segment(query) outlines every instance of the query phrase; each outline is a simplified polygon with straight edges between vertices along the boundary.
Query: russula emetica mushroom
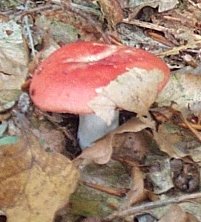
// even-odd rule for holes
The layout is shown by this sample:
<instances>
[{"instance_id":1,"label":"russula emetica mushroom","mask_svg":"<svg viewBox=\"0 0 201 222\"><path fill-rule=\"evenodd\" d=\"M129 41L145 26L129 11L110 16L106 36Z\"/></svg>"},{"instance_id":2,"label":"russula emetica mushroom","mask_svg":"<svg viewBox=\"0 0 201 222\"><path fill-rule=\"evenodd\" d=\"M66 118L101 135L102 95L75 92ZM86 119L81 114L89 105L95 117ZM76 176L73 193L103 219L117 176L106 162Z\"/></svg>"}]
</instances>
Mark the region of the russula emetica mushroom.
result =
<instances>
[{"instance_id":1,"label":"russula emetica mushroom","mask_svg":"<svg viewBox=\"0 0 201 222\"><path fill-rule=\"evenodd\" d=\"M101 137L118 126L118 111L116 114L109 127L101 118L95 116L89 104L97 95L97 89L106 86L127 70L135 67L147 70L158 69L164 74L162 79L158 84L158 91L162 90L169 78L169 70L166 64L161 59L146 51L126 46L117 46L98 43L84 42L80 41L80 42L71 43L64 46L54 52L40 64L33 75L32 81L30 87L30 95L33 102L39 108L44 111L63 113L72 113L80 115L80 123L78 131L78 136L81 147L89 146L92 142Z\"/></svg>"}]
</instances>

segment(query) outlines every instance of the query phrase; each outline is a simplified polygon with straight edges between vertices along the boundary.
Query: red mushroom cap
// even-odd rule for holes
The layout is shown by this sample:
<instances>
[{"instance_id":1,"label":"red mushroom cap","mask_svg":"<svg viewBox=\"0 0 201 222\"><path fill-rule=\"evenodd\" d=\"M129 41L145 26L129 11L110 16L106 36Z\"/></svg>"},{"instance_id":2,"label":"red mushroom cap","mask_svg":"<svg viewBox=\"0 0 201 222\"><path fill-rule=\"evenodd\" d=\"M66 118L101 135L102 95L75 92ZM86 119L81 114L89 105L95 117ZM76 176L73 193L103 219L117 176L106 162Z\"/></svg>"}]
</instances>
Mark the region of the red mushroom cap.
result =
<instances>
[{"instance_id":1,"label":"red mushroom cap","mask_svg":"<svg viewBox=\"0 0 201 222\"><path fill-rule=\"evenodd\" d=\"M30 88L30 94L33 101L40 109L47 111L65 113L65 112L79 114L85 114L93 112L88 105L91 100L97 95L96 89L100 87L107 86L109 82L115 79L120 75L124 73L131 68L141 68L149 71L153 69L158 69L164 73L164 79L158 84L158 91L160 91L165 85L169 78L169 70L166 64L161 59L146 51L126 46L118 46L87 42L76 42L64 46L54 52L39 65L33 76Z\"/></svg>"}]
</instances>

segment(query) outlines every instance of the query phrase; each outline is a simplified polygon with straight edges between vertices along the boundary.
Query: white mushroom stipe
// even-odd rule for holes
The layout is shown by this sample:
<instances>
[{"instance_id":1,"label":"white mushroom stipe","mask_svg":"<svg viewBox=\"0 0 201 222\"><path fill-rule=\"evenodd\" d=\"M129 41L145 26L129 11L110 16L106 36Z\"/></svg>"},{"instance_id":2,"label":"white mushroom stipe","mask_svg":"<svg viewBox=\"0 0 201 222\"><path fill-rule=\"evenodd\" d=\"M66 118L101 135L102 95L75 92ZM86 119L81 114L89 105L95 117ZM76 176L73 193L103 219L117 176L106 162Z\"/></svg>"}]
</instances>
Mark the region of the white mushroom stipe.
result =
<instances>
[{"instance_id":1,"label":"white mushroom stipe","mask_svg":"<svg viewBox=\"0 0 201 222\"><path fill-rule=\"evenodd\" d=\"M104 120L94 114L83 115L79 115L79 121L78 136L80 147L83 149L92 145L95 140L99 139L108 133L115 129L119 126L119 111L115 111L115 114L113 119L110 125L108 126Z\"/></svg>"}]
</instances>

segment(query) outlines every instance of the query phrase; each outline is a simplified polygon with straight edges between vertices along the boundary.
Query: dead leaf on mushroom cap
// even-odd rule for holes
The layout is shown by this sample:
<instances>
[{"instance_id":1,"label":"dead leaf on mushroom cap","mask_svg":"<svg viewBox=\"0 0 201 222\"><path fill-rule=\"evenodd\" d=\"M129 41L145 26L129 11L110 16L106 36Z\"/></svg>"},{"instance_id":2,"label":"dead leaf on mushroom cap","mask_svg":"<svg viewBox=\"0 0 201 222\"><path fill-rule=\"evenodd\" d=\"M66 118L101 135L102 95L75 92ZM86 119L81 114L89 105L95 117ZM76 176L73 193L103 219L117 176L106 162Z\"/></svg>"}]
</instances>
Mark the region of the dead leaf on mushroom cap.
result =
<instances>
[{"instance_id":1,"label":"dead leaf on mushroom cap","mask_svg":"<svg viewBox=\"0 0 201 222\"><path fill-rule=\"evenodd\" d=\"M105 164L110 160L113 150L113 142L115 135L130 132L138 132L146 128L153 128L153 123L147 119L143 118L141 118L141 120L137 118L132 118L132 119L128 121L112 132L104 137L96 141L91 147L84 149L82 153L78 158L86 159L89 160L93 161L98 164Z\"/></svg>"},{"instance_id":2,"label":"dead leaf on mushroom cap","mask_svg":"<svg viewBox=\"0 0 201 222\"><path fill-rule=\"evenodd\" d=\"M8 145L2 145L0 151L0 208L5 212L8 221L33 222L51 222L54 218L55 212L66 204L70 195L75 189L78 178L78 172L74 167L71 161L65 157L57 153L48 153L43 150L34 136L28 134L27 138L22 138L16 143Z\"/></svg>"},{"instance_id":3,"label":"dead leaf on mushroom cap","mask_svg":"<svg viewBox=\"0 0 201 222\"><path fill-rule=\"evenodd\" d=\"M139 68L134 68L129 70L123 74L119 76L114 80L109 83L109 85L100 88L96 91L98 95L91 101L89 105L92 110L96 113L96 115L100 117L109 124L110 124L116 108L122 109L137 113L140 115L144 115L147 114L149 109L151 105L155 100L157 96L158 90L158 86L163 78L164 74L160 70L156 69L149 71Z\"/></svg>"}]
</instances>

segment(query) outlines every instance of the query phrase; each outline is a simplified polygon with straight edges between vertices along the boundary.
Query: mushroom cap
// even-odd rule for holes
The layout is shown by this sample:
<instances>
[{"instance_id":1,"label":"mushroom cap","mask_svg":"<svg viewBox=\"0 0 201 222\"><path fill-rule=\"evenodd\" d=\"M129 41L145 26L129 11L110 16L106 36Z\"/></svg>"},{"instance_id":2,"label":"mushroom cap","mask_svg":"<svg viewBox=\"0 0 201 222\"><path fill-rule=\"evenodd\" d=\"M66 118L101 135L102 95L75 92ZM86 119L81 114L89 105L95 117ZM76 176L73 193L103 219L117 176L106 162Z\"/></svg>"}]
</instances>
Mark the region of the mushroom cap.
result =
<instances>
[{"instance_id":1,"label":"mushroom cap","mask_svg":"<svg viewBox=\"0 0 201 222\"><path fill-rule=\"evenodd\" d=\"M169 69L165 63L159 58L152 54L141 49L125 46L119 46L88 42L81 42L70 43L64 46L54 52L40 64L34 73L30 87L30 95L35 105L41 109L41 110L54 112L65 113L85 114L93 112L88 105L91 100L97 95L96 89L107 85L118 76L126 72L126 70L133 68L141 68L149 71L153 69L158 69L164 73L164 77L158 86L158 92L160 92L165 85L169 78Z\"/></svg>"}]
</instances>

